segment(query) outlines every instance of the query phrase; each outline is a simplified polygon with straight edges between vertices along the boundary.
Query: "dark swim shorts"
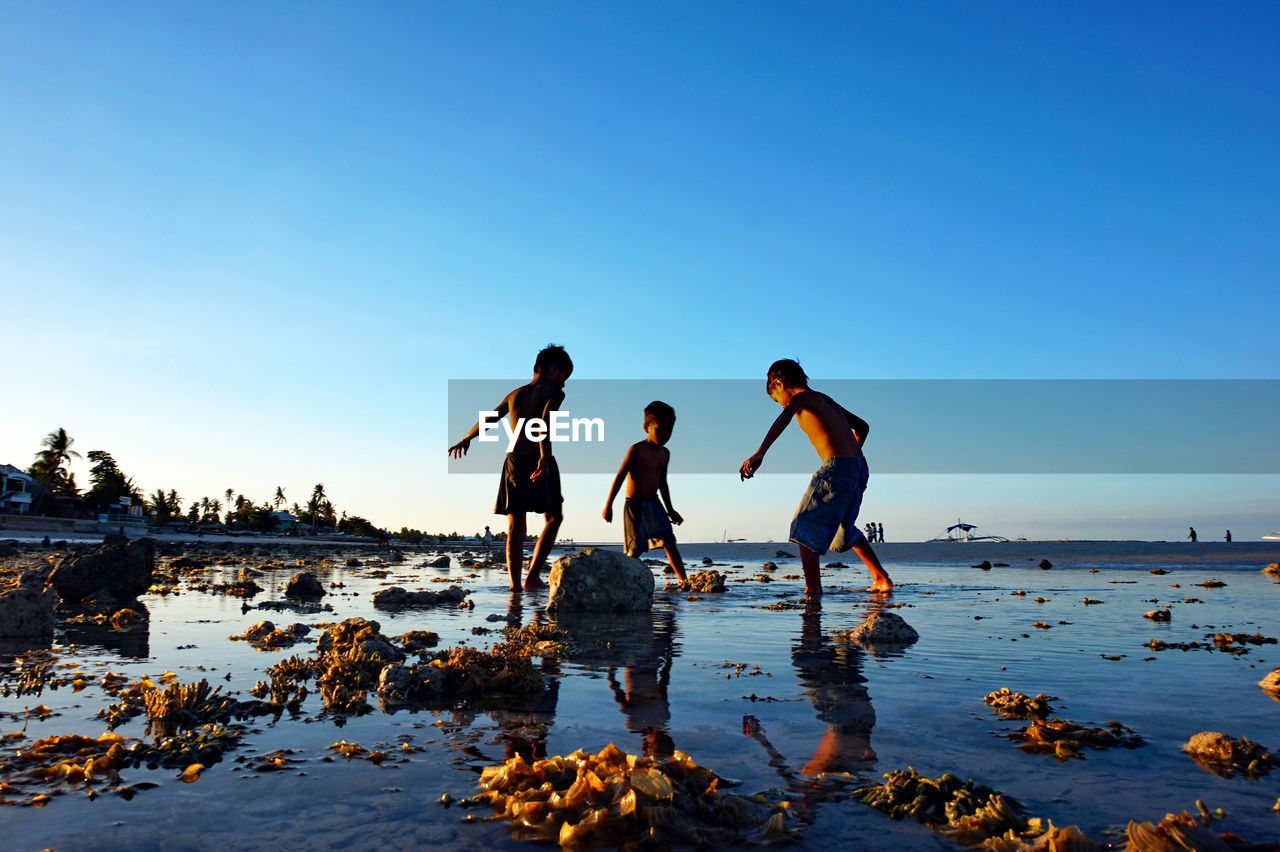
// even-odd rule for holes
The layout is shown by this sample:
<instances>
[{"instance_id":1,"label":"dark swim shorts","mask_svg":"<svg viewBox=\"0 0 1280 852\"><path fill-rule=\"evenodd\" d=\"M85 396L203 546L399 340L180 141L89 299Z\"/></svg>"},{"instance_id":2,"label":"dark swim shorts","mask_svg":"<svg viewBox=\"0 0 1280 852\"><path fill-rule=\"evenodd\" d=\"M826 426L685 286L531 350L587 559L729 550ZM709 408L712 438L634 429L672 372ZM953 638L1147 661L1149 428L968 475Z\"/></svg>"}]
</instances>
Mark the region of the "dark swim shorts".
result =
<instances>
[{"instance_id":1,"label":"dark swim shorts","mask_svg":"<svg viewBox=\"0 0 1280 852\"><path fill-rule=\"evenodd\" d=\"M829 549L841 552L867 539L856 523L868 477L868 467L864 456L836 456L825 461L815 473L792 521L789 539L821 555Z\"/></svg>"},{"instance_id":2,"label":"dark swim shorts","mask_svg":"<svg viewBox=\"0 0 1280 852\"><path fill-rule=\"evenodd\" d=\"M651 548L666 547L675 544L675 536L668 516L657 498L626 498L624 506L624 550L628 555L637 557Z\"/></svg>"},{"instance_id":3,"label":"dark swim shorts","mask_svg":"<svg viewBox=\"0 0 1280 852\"><path fill-rule=\"evenodd\" d=\"M521 514L530 512L543 513L560 513L563 501L559 471L554 456L548 458L548 473L536 483L530 481L530 477L537 467L539 455L519 455L508 452L504 465L494 512L500 515Z\"/></svg>"}]
</instances>

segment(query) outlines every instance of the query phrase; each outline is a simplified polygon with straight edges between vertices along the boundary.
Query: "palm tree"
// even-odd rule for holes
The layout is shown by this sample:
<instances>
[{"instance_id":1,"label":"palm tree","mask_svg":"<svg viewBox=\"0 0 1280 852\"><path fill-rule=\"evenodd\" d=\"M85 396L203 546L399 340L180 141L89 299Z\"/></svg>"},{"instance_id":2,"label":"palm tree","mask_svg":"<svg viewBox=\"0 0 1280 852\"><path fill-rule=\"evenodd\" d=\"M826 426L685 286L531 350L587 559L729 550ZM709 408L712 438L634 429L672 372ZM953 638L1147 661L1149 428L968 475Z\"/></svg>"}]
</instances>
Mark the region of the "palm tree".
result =
<instances>
[{"instance_id":1,"label":"palm tree","mask_svg":"<svg viewBox=\"0 0 1280 852\"><path fill-rule=\"evenodd\" d=\"M273 502L275 509L278 510L286 501L284 486L278 486L276 490Z\"/></svg>"},{"instance_id":2,"label":"palm tree","mask_svg":"<svg viewBox=\"0 0 1280 852\"><path fill-rule=\"evenodd\" d=\"M224 493L226 500L226 505L229 510L232 506L232 499L235 492L232 488L227 488Z\"/></svg>"},{"instance_id":3,"label":"palm tree","mask_svg":"<svg viewBox=\"0 0 1280 852\"><path fill-rule=\"evenodd\" d=\"M211 500L209 506L209 510L212 516L212 523L220 523L219 513L220 513L222 506L220 501L216 499Z\"/></svg>"},{"instance_id":4,"label":"palm tree","mask_svg":"<svg viewBox=\"0 0 1280 852\"><path fill-rule=\"evenodd\" d=\"M43 449L36 453L36 458L29 471L45 486L55 493L75 493L74 477L64 468L68 467L72 458L80 458L81 454L71 449L74 440L69 436L64 428L60 427L56 431L48 433L42 442Z\"/></svg>"},{"instance_id":5,"label":"palm tree","mask_svg":"<svg viewBox=\"0 0 1280 852\"><path fill-rule=\"evenodd\" d=\"M308 509L312 516L313 528L313 533L317 526L318 517L325 498L325 492L323 483L317 483L314 488L308 503Z\"/></svg>"}]
</instances>

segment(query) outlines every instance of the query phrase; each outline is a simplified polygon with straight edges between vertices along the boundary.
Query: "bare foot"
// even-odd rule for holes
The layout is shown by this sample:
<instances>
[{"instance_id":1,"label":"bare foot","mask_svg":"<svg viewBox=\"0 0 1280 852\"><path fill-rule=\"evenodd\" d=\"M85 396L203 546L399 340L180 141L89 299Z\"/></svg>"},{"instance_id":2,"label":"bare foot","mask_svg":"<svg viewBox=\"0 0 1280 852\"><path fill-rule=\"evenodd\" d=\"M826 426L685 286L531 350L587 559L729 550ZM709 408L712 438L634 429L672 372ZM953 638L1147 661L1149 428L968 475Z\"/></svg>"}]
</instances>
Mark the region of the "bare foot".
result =
<instances>
[{"instance_id":1,"label":"bare foot","mask_svg":"<svg viewBox=\"0 0 1280 852\"><path fill-rule=\"evenodd\" d=\"M510 587L509 591L515 593L519 593L522 591L521 587L517 585L514 585Z\"/></svg>"},{"instance_id":2,"label":"bare foot","mask_svg":"<svg viewBox=\"0 0 1280 852\"><path fill-rule=\"evenodd\" d=\"M894 585L891 580L886 580L882 581L878 581L871 586L868 591L875 593L887 594L892 592Z\"/></svg>"},{"instance_id":3,"label":"bare foot","mask_svg":"<svg viewBox=\"0 0 1280 852\"><path fill-rule=\"evenodd\" d=\"M532 575L525 580L523 587L524 590L529 591L543 589L547 588L547 584L539 577L535 575Z\"/></svg>"},{"instance_id":4,"label":"bare foot","mask_svg":"<svg viewBox=\"0 0 1280 852\"><path fill-rule=\"evenodd\" d=\"M806 586L804 596L810 598L821 598L823 594L822 588L820 587L811 588Z\"/></svg>"}]
</instances>

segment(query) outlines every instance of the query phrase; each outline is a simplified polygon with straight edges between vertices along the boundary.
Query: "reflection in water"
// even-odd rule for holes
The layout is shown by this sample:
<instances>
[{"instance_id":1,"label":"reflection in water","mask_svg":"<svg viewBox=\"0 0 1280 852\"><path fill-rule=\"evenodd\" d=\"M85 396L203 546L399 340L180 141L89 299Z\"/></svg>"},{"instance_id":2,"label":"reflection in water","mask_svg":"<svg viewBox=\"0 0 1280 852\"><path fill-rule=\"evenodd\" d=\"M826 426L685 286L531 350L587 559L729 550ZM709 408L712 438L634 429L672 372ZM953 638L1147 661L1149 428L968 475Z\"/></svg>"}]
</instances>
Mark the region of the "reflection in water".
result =
<instances>
[{"instance_id":1,"label":"reflection in water","mask_svg":"<svg viewBox=\"0 0 1280 852\"><path fill-rule=\"evenodd\" d=\"M743 733L759 742L770 756L770 764L786 782L787 789L800 797L799 814L811 820L816 803L838 798L855 778L875 768L876 756L870 742L875 716L861 670L862 650L846 642L834 643L824 635L821 626L821 604L815 601L809 604L803 614L801 634L792 647L792 661L799 679L815 709L817 718L826 726L812 756L797 775L786 759L771 743L758 719L749 715L743 717Z\"/></svg>"},{"instance_id":2,"label":"reflection in water","mask_svg":"<svg viewBox=\"0 0 1280 852\"><path fill-rule=\"evenodd\" d=\"M533 707L490 711L489 714L501 731L499 735L504 747L504 761L519 755L528 763L546 757L546 745L549 728L553 721L558 701L561 674L558 660L553 657L543 657L540 669L545 681L545 688L538 702ZM524 626L524 609L521 592L512 592L508 599L507 624L514 627ZM546 624L548 619L544 609L534 607L531 625Z\"/></svg>"},{"instance_id":3,"label":"reflection in water","mask_svg":"<svg viewBox=\"0 0 1280 852\"><path fill-rule=\"evenodd\" d=\"M642 753L649 756L666 757L674 753L675 745L670 735L670 713L668 693L672 667L680 645L675 641L676 624L674 607L658 604L652 612L599 615L583 613L563 613L557 617L556 624L568 632L574 647L573 662L589 668L603 668L611 691L623 715L628 732L640 735Z\"/></svg>"},{"instance_id":4,"label":"reflection in water","mask_svg":"<svg viewBox=\"0 0 1280 852\"><path fill-rule=\"evenodd\" d=\"M59 625L59 643L71 646L98 646L127 658L146 659L150 657L150 625L148 617L134 622L126 629L115 629L110 623L102 624L91 622L64 622ZM130 608L145 613L147 608L135 601Z\"/></svg>"}]
</instances>

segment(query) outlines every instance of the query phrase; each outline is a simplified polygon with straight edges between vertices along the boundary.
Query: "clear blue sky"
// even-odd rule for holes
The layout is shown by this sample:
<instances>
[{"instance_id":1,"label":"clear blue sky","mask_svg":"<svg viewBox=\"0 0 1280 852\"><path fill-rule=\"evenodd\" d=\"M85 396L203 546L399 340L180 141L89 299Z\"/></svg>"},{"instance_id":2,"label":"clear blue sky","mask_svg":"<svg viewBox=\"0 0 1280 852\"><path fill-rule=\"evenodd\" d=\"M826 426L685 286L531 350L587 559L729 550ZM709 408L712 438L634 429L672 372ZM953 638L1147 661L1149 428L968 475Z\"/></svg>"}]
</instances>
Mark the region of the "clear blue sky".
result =
<instances>
[{"instance_id":1,"label":"clear blue sky","mask_svg":"<svg viewBox=\"0 0 1280 852\"><path fill-rule=\"evenodd\" d=\"M108 449L145 490L176 488L187 501L231 488L263 500L280 484L299 502L321 480L338 507L385 525L472 531L489 522L494 480L445 473L447 379L525 377L535 352L549 340L568 346L581 378L758 378L775 357L797 356L815 378L1275 378L1275 296L1280 269L1280 6L1274 3L418 3L0 3L0 308L7 330L0 460L26 467L45 432L65 426L79 450ZM915 539L961 515L1009 535L1177 538L1189 523L1250 538L1280 527L1280 477L875 477L863 515ZM672 484L688 537L782 538L804 478L792 474L739 484L736 477L679 477ZM621 535L598 520L608 476L568 481L565 534L580 540Z\"/></svg>"}]
</instances>

